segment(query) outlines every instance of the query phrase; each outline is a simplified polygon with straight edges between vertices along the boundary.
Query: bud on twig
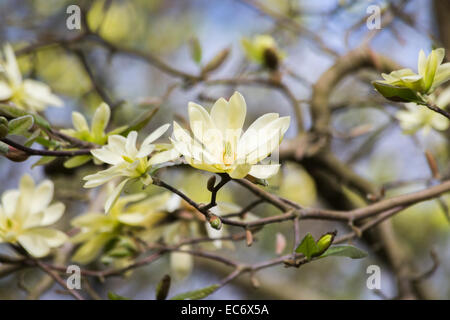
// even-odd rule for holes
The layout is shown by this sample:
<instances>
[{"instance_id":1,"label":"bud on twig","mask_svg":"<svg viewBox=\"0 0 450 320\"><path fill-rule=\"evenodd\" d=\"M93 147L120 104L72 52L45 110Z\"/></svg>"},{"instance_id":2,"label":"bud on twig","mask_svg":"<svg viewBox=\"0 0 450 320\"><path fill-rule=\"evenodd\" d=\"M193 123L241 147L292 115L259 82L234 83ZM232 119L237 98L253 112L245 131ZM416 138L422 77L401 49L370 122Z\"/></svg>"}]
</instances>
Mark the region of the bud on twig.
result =
<instances>
[{"instance_id":1,"label":"bud on twig","mask_svg":"<svg viewBox=\"0 0 450 320\"><path fill-rule=\"evenodd\" d=\"M220 218L214 215L211 215L210 219L209 217L209 222L211 226L212 227L217 230L220 230L222 226L222 222L221 222Z\"/></svg>"},{"instance_id":2,"label":"bud on twig","mask_svg":"<svg viewBox=\"0 0 450 320\"><path fill-rule=\"evenodd\" d=\"M208 180L207 185L207 189L211 192L215 191L214 190L216 180L216 176L211 176Z\"/></svg>"},{"instance_id":3,"label":"bud on twig","mask_svg":"<svg viewBox=\"0 0 450 320\"><path fill-rule=\"evenodd\" d=\"M29 155L26 152L22 151L10 146L8 146L8 150L6 154L4 155L10 160L16 162L22 162L28 159Z\"/></svg>"},{"instance_id":4,"label":"bud on twig","mask_svg":"<svg viewBox=\"0 0 450 320\"><path fill-rule=\"evenodd\" d=\"M264 65L269 69L273 71L277 70L279 66L279 57L276 51L272 48L266 48L263 53Z\"/></svg>"},{"instance_id":5,"label":"bud on twig","mask_svg":"<svg viewBox=\"0 0 450 320\"><path fill-rule=\"evenodd\" d=\"M169 275L166 274L160 281L157 286L156 291L156 300L165 300L169 292L170 287L171 283L171 279Z\"/></svg>"},{"instance_id":6,"label":"bud on twig","mask_svg":"<svg viewBox=\"0 0 450 320\"><path fill-rule=\"evenodd\" d=\"M433 177L433 178L438 179L440 178L440 175L437 163L435 158L431 152L427 150L426 149L425 154L428 165L432 173Z\"/></svg>"},{"instance_id":7,"label":"bud on twig","mask_svg":"<svg viewBox=\"0 0 450 320\"><path fill-rule=\"evenodd\" d=\"M282 233L278 232L276 235L276 245L275 252L277 255L281 255L284 250L286 246L286 239Z\"/></svg>"},{"instance_id":8,"label":"bud on twig","mask_svg":"<svg viewBox=\"0 0 450 320\"><path fill-rule=\"evenodd\" d=\"M252 232L248 229L246 229L246 240L247 246L251 246L253 242L253 236Z\"/></svg>"},{"instance_id":9,"label":"bud on twig","mask_svg":"<svg viewBox=\"0 0 450 320\"><path fill-rule=\"evenodd\" d=\"M202 70L202 74L206 74L211 72L215 70L221 66L228 56L230 52L230 48L226 48L222 50L204 66Z\"/></svg>"},{"instance_id":10,"label":"bud on twig","mask_svg":"<svg viewBox=\"0 0 450 320\"><path fill-rule=\"evenodd\" d=\"M0 138L3 138L7 136L8 134L8 120L4 117L0 117Z\"/></svg>"}]
</instances>

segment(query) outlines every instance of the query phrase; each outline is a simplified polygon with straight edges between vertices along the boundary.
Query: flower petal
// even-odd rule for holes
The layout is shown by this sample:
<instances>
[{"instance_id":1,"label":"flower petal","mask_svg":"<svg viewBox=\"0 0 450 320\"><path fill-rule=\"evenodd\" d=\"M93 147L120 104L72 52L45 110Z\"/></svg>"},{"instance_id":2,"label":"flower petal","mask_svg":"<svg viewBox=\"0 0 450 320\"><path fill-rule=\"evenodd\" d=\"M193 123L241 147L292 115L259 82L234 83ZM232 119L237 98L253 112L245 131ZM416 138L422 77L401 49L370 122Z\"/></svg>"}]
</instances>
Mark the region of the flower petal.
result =
<instances>
[{"instance_id":1,"label":"flower petal","mask_svg":"<svg viewBox=\"0 0 450 320\"><path fill-rule=\"evenodd\" d=\"M111 113L110 108L107 104L103 102L100 105L95 112L93 117L92 124L92 134L96 137L102 137L107 126L109 122Z\"/></svg>"},{"instance_id":2,"label":"flower petal","mask_svg":"<svg viewBox=\"0 0 450 320\"><path fill-rule=\"evenodd\" d=\"M34 191L32 198L27 201L31 201L30 212L32 214L37 213L41 211L46 208L50 203L53 197L54 187L53 183L49 180L45 180L37 186L37 187Z\"/></svg>"},{"instance_id":3,"label":"flower petal","mask_svg":"<svg viewBox=\"0 0 450 320\"><path fill-rule=\"evenodd\" d=\"M130 179L125 179L115 187L111 194L108 197L105 203L105 213L107 213L109 212L111 208L117 200L126 184Z\"/></svg>"},{"instance_id":4,"label":"flower petal","mask_svg":"<svg viewBox=\"0 0 450 320\"><path fill-rule=\"evenodd\" d=\"M164 124L158 128L145 138L142 144L142 146L150 144L156 140L160 137L167 131L170 126L170 124Z\"/></svg>"},{"instance_id":5,"label":"flower petal","mask_svg":"<svg viewBox=\"0 0 450 320\"><path fill-rule=\"evenodd\" d=\"M222 98L218 99L214 105L211 110L211 118L217 128L221 130L223 137L227 136L227 130L240 131L243 127L246 115L246 103L244 97L240 93L236 91L232 96L228 102Z\"/></svg>"},{"instance_id":6,"label":"flower petal","mask_svg":"<svg viewBox=\"0 0 450 320\"><path fill-rule=\"evenodd\" d=\"M78 131L87 131L88 133L89 129L88 124L84 116L80 113L75 111L76 112L72 112L72 121L74 128Z\"/></svg>"},{"instance_id":7,"label":"flower petal","mask_svg":"<svg viewBox=\"0 0 450 320\"><path fill-rule=\"evenodd\" d=\"M253 165L250 170L249 175L253 176L253 177L261 179L265 179L269 178L277 173L280 167L280 164L273 164L269 165Z\"/></svg>"},{"instance_id":8,"label":"flower petal","mask_svg":"<svg viewBox=\"0 0 450 320\"><path fill-rule=\"evenodd\" d=\"M44 211L42 220L40 224L42 226L46 226L51 225L58 221L61 217L63 214L65 209L65 205L60 202L58 202L51 205L47 208Z\"/></svg>"},{"instance_id":9,"label":"flower petal","mask_svg":"<svg viewBox=\"0 0 450 320\"><path fill-rule=\"evenodd\" d=\"M6 100L10 98L11 97L13 92L9 86L4 82L0 82L0 101L2 100Z\"/></svg>"}]
</instances>

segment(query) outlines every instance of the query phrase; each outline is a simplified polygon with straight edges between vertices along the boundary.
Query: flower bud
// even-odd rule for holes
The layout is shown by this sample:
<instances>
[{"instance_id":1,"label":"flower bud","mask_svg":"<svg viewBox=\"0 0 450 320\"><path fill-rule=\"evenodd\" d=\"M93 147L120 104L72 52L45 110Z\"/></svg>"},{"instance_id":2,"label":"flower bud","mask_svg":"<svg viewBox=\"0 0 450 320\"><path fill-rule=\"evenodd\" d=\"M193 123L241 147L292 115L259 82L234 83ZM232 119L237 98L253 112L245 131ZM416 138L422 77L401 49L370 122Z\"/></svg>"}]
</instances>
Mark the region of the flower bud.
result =
<instances>
[{"instance_id":1,"label":"flower bud","mask_svg":"<svg viewBox=\"0 0 450 320\"><path fill-rule=\"evenodd\" d=\"M208 180L207 185L207 189L211 192L215 191L214 190L214 188L216 180L216 176L211 176Z\"/></svg>"},{"instance_id":2,"label":"flower bud","mask_svg":"<svg viewBox=\"0 0 450 320\"><path fill-rule=\"evenodd\" d=\"M212 215L209 220L209 222L212 228L217 229L215 230L220 230L222 226L222 222L221 222L220 218L214 215Z\"/></svg>"},{"instance_id":3,"label":"flower bud","mask_svg":"<svg viewBox=\"0 0 450 320\"><path fill-rule=\"evenodd\" d=\"M0 117L0 138L6 137L8 134L8 120L4 117Z\"/></svg>"}]
</instances>

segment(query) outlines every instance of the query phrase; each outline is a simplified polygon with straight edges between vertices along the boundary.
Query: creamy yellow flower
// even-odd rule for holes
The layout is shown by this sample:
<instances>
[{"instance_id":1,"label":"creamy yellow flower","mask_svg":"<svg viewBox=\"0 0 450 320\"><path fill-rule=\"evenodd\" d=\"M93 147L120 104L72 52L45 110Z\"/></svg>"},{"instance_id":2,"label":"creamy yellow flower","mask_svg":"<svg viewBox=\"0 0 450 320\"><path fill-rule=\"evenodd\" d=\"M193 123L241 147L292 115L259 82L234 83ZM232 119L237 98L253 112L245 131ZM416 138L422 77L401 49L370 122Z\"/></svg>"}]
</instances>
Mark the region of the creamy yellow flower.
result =
<instances>
[{"instance_id":1,"label":"creamy yellow flower","mask_svg":"<svg viewBox=\"0 0 450 320\"><path fill-rule=\"evenodd\" d=\"M420 51L418 61L418 74L414 73L411 69L403 69L394 71L389 74L381 74L385 81L377 81L377 82L395 86L408 88L420 93L425 94L433 92L437 87L450 79L450 63L442 64L445 54L445 49L441 48L434 50L426 57L426 56L423 50Z\"/></svg>"},{"instance_id":2,"label":"creamy yellow flower","mask_svg":"<svg viewBox=\"0 0 450 320\"><path fill-rule=\"evenodd\" d=\"M125 130L126 126L120 127L105 134L105 130L109 123L111 111L109 106L103 101L96 110L93 117L91 127L90 129L85 117L80 112L72 112L72 120L74 129L62 129L61 132L65 134L81 140L93 143L100 145L104 145L110 135L119 134ZM89 161L93 157L90 155L79 155L71 158L64 163L65 167L71 168L79 166ZM94 162L98 165L102 162L94 158Z\"/></svg>"},{"instance_id":3,"label":"creamy yellow flower","mask_svg":"<svg viewBox=\"0 0 450 320\"><path fill-rule=\"evenodd\" d=\"M50 87L43 83L35 80L29 79L23 80L17 62L14 52L10 45L8 44L3 47L3 57L0 61L0 65L3 67L3 71L0 71L0 101L5 100L12 101L16 106L32 112L37 112L45 110L49 106L61 107L63 103L61 99L55 95L51 93Z\"/></svg>"},{"instance_id":4,"label":"creamy yellow flower","mask_svg":"<svg viewBox=\"0 0 450 320\"><path fill-rule=\"evenodd\" d=\"M443 131L449 128L450 124L449 120L438 113L427 108L427 107L418 105L414 103L407 103L405 106L407 110L403 110L396 113L396 117L399 121L404 133L408 134L412 134L421 129L424 134L428 134L431 129L439 131ZM441 108L447 107L450 103L450 89L445 89L437 98L434 94L429 96L429 100L434 104Z\"/></svg>"},{"instance_id":5,"label":"creamy yellow flower","mask_svg":"<svg viewBox=\"0 0 450 320\"><path fill-rule=\"evenodd\" d=\"M152 143L167 131L169 124L165 124L157 129L144 140L139 149L136 146L137 132L133 131L128 134L127 138L119 135L113 135L108 137L108 144L101 148L92 150L91 153L94 157L103 162L112 165L110 168L82 178L87 181L84 186L86 188L92 188L103 184L115 178L121 177L124 178L117 186L108 198L105 204L105 210L107 213L119 196L126 183L133 179L139 179L146 186L152 183L152 179L149 172L152 166L166 162L178 157L178 153L171 149L154 154L149 159L149 155L154 151L156 146Z\"/></svg>"},{"instance_id":6,"label":"creamy yellow flower","mask_svg":"<svg viewBox=\"0 0 450 320\"><path fill-rule=\"evenodd\" d=\"M281 117L276 113L269 113L260 117L243 133L242 129L246 114L246 103L242 95L236 91L228 102L222 98L216 101L209 114L202 106L191 102L188 107L190 124L194 139L175 121L172 142L176 150L182 154L190 165L199 169L219 173L227 173L233 178L243 178L248 174L257 178L265 179L275 174L279 168L279 164L258 164L262 160L266 158L277 148L289 126L290 117Z\"/></svg>"},{"instance_id":7,"label":"creamy yellow flower","mask_svg":"<svg viewBox=\"0 0 450 320\"><path fill-rule=\"evenodd\" d=\"M167 216L167 204L171 194L167 192L145 199L148 195L141 193L128 196L120 197L107 215L100 213L88 213L75 218L71 223L74 227L80 228L80 232L71 239L73 243L82 243L71 259L75 262L85 264L90 262L99 256L107 243L127 233L136 227L144 227L148 229Z\"/></svg>"},{"instance_id":8,"label":"creamy yellow flower","mask_svg":"<svg viewBox=\"0 0 450 320\"><path fill-rule=\"evenodd\" d=\"M115 134L118 134L126 129L126 127L121 127L112 131L108 133L105 133L105 130L109 122L111 113L110 108L106 103L102 102L95 111L90 129L85 117L79 112L72 112L72 122L75 129L65 129L61 130L61 132L84 141L91 142L96 144L103 145L107 142L108 136Z\"/></svg>"},{"instance_id":9,"label":"creamy yellow flower","mask_svg":"<svg viewBox=\"0 0 450 320\"><path fill-rule=\"evenodd\" d=\"M2 194L2 203L0 207L0 242L6 242L20 245L30 254L35 257L43 257L49 254L51 248L55 248L61 245L66 241L67 237L63 232L47 227L59 220L64 212L65 207L60 201L50 205L53 197L53 191L54 187L52 181L46 180L36 186L32 178L26 174L21 178L19 190L9 190Z\"/></svg>"}]
</instances>

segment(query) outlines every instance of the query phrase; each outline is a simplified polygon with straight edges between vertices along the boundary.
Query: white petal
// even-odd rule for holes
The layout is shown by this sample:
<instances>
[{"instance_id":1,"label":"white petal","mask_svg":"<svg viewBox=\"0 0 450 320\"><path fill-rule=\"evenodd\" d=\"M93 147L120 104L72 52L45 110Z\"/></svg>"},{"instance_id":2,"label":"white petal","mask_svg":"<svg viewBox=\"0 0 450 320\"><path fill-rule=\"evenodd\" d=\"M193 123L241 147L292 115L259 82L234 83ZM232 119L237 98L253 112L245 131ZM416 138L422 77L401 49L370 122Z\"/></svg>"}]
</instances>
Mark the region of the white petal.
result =
<instances>
[{"instance_id":1,"label":"white petal","mask_svg":"<svg viewBox=\"0 0 450 320\"><path fill-rule=\"evenodd\" d=\"M154 151L155 147L155 145L149 144L145 144L147 145L142 145L140 149L136 155L136 158L142 158L147 156Z\"/></svg>"},{"instance_id":2,"label":"white petal","mask_svg":"<svg viewBox=\"0 0 450 320\"><path fill-rule=\"evenodd\" d=\"M47 207L50 203L53 197L54 190L54 186L52 182L49 180L45 180L37 186L37 187L34 191L33 197L28 200L32 202L31 203L30 209L30 213L35 213L39 212Z\"/></svg>"},{"instance_id":3,"label":"white petal","mask_svg":"<svg viewBox=\"0 0 450 320\"><path fill-rule=\"evenodd\" d=\"M137 135L138 135L136 131L131 131L128 135L126 141L125 147L126 155L130 157L130 158L134 158L138 152L136 147Z\"/></svg>"},{"instance_id":4,"label":"white petal","mask_svg":"<svg viewBox=\"0 0 450 320\"><path fill-rule=\"evenodd\" d=\"M63 102L60 98L55 95L51 93L50 87L45 84L41 82L29 79L25 79L23 83L23 87L26 93L34 99L44 104L54 106L62 106Z\"/></svg>"},{"instance_id":5,"label":"white petal","mask_svg":"<svg viewBox=\"0 0 450 320\"><path fill-rule=\"evenodd\" d=\"M6 44L3 49L4 55L5 55L6 63L4 66L8 79L8 80L12 82L14 86L18 86L22 83L22 78L18 65L14 52L12 48L9 44Z\"/></svg>"},{"instance_id":6,"label":"white petal","mask_svg":"<svg viewBox=\"0 0 450 320\"><path fill-rule=\"evenodd\" d=\"M105 103L104 102L100 104L100 105L96 110L93 117L92 122L92 134L98 137L103 135L106 128L109 122L110 118L110 114L111 112L109 106Z\"/></svg>"},{"instance_id":7,"label":"white petal","mask_svg":"<svg viewBox=\"0 0 450 320\"><path fill-rule=\"evenodd\" d=\"M43 237L40 236L33 233L25 233L18 236L18 241L23 248L30 254L35 257L43 257L47 255L50 251L50 247L49 246Z\"/></svg>"},{"instance_id":8,"label":"white petal","mask_svg":"<svg viewBox=\"0 0 450 320\"><path fill-rule=\"evenodd\" d=\"M221 134L212 121L210 116L206 110L201 106L195 103L190 102L188 106L188 110L191 130L197 140L206 145L209 145L212 138L221 137Z\"/></svg>"},{"instance_id":9,"label":"white petal","mask_svg":"<svg viewBox=\"0 0 450 320\"><path fill-rule=\"evenodd\" d=\"M422 50L421 49L419 53L418 64L418 71L419 75L424 76L425 72L426 65L427 59L424 51Z\"/></svg>"},{"instance_id":10,"label":"white petal","mask_svg":"<svg viewBox=\"0 0 450 320\"><path fill-rule=\"evenodd\" d=\"M16 210L17 204L20 194L19 190L8 190L3 193L2 197L2 201L3 209L6 215L10 218L11 218L13 214Z\"/></svg>"},{"instance_id":11,"label":"white petal","mask_svg":"<svg viewBox=\"0 0 450 320\"><path fill-rule=\"evenodd\" d=\"M12 91L10 87L4 82L0 82L0 101L2 100L6 100L10 98L11 97L13 92Z\"/></svg>"},{"instance_id":12,"label":"white petal","mask_svg":"<svg viewBox=\"0 0 450 320\"><path fill-rule=\"evenodd\" d=\"M266 179L274 175L278 172L280 165L281 164L275 164L271 165L253 165L249 173L249 175L250 175L256 178L262 179Z\"/></svg>"},{"instance_id":13,"label":"white petal","mask_svg":"<svg viewBox=\"0 0 450 320\"><path fill-rule=\"evenodd\" d=\"M167 124L163 125L158 128L145 138L145 139L142 144L142 146L149 144L150 144L156 140L160 137L167 131L170 126L170 124Z\"/></svg>"},{"instance_id":14,"label":"white petal","mask_svg":"<svg viewBox=\"0 0 450 320\"><path fill-rule=\"evenodd\" d=\"M125 147L127 140L126 138L120 135L112 135L108 137L108 145L109 149L113 151L115 153L122 154L126 154Z\"/></svg>"},{"instance_id":15,"label":"white petal","mask_svg":"<svg viewBox=\"0 0 450 320\"><path fill-rule=\"evenodd\" d=\"M89 129L88 124L84 116L80 113L75 111L76 112L72 112L72 121L73 125L77 132L78 131L89 131Z\"/></svg>"},{"instance_id":16,"label":"white petal","mask_svg":"<svg viewBox=\"0 0 450 320\"><path fill-rule=\"evenodd\" d=\"M220 129L225 136L226 130L241 130L244 124L245 119L246 115L246 103L244 98L239 92L235 92L230 99L229 102L222 98L216 101L216 102L211 110L211 117L216 127Z\"/></svg>"},{"instance_id":17,"label":"white petal","mask_svg":"<svg viewBox=\"0 0 450 320\"><path fill-rule=\"evenodd\" d=\"M152 165L158 164L174 160L180 156L180 153L174 148L172 148L172 149L157 153L152 156L149 161L149 164Z\"/></svg>"},{"instance_id":18,"label":"white petal","mask_svg":"<svg viewBox=\"0 0 450 320\"><path fill-rule=\"evenodd\" d=\"M104 147L103 148L91 150L91 154L103 162L113 165L115 165L124 162L124 160L121 155L110 150Z\"/></svg>"},{"instance_id":19,"label":"white petal","mask_svg":"<svg viewBox=\"0 0 450 320\"><path fill-rule=\"evenodd\" d=\"M41 222L41 226L45 226L53 224L59 220L63 214L65 209L65 205L60 202L58 202L51 205L43 211L43 218Z\"/></svg>"},{"instance_id":20,"label":"white petal","mask_svg":"<svg viewBox=\"0 0 450 320\"><path fill-rule=\"evenodd\" d=\"M130 179L126 179L116 186L112 192L108 197L105 204L105 213L107 213L109 212L111 208L117 200L121 193L125 185Z\"/></svg>"}]
</instances>

